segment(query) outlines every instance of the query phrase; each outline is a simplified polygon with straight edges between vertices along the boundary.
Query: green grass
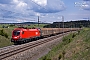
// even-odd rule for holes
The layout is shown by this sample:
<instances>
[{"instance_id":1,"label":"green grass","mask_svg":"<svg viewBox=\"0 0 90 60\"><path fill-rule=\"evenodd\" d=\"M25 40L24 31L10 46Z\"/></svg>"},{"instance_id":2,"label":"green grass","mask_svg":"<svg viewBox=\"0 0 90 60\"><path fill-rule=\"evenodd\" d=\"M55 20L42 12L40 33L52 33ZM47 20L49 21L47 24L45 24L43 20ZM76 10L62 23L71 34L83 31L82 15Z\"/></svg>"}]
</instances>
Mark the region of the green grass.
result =
<instances>
[{"instance_id":1,"label":"green grass","mask_svg":"<svg viewBox=\"0 0 90 60\"><path fill-rule=\"evenodd\" d=\"M68 44L73 40L72 36L73 36L72 32L70 35L66 36L63 38L63 42L62 42L56 46L45 56L41 58L40 59L40 60L44 60L45 58L45 60L52 59L52 57L56 56L59 52L60 48L61 49L60 53L61 55L63 51L63 47ZM75 34L75 33L74 32L74 34Z\"/></svg>"},{"instance_id":2,"label":"green grass","mask_svg":"<svg viewBox=\"0 0 90 60\"><path fill-rule=\"evenodd\" d=\"M81 30L79 34L77 33L71 34L63 38L63 42L62 42L58 45L53 48L48 54L39 59L40 60L61 60L59 59L64 60L90 60L90 29L88 28L84 28L86 29Z\"/></svg>"},{"instance_id":3,"label":"green grass","mask_svg":"<svg viewBox=\"0 0 90 60\"><path fill-rule=\"evenodd\" d=\"M8 36L8 38L7 38L4 36L0 35L0 48L14 44L13 43L12 44L10 40L11 40L12 29L13 30L12 28L0 28L0 30L3 30L5 34L6 33Z\"/></svg>"},{"instance_id":4,"label":"green grass","mask_svg":"<svg viewBox=\"0 0 90 60\"><path fill-rule=\"evenodd\" d=\"M0 35L0 48L7 46L14 44L10 42L10 39L5 38L5 37Z\"/></svg>"}]
</instances>

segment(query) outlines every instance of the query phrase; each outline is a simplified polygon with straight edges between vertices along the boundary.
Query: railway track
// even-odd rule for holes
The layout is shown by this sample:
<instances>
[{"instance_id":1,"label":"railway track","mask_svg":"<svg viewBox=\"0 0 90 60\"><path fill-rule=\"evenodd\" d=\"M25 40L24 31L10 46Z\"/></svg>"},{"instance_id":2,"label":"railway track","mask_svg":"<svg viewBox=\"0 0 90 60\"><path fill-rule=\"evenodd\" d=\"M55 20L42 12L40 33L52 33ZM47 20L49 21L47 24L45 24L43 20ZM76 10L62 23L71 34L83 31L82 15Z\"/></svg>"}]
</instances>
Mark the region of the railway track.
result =
<instances>
[{"instance_id":1,"label":"railway track","mask_svg":"<svg viewBox=\"0 0 90 60\"><path fill-rule=\"evenodd\" d=\"M51 41L58 38L62 36L62 34L60 34L58 35L46 38L36 41L33 43L21 44L23 45L13 47L5 50L1 50L0 53L0 60L4 59L19 53L32 48L43 44L47 42Z\"/></svg>"}]
</instances>

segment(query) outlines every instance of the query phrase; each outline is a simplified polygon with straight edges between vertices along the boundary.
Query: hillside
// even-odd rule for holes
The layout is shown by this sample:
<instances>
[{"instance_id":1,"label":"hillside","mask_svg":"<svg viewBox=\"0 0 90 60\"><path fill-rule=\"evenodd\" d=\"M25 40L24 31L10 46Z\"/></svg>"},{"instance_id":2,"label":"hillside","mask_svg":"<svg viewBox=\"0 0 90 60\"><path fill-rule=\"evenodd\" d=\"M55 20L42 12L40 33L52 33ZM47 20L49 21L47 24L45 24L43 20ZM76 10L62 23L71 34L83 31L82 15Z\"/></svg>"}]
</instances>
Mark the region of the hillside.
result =
<instances>
[{"instance_id":1,"label":"hillside","mask_svg":"<svg viewBox=\"0 0 90 60\"><path fill-rule=\"evenodd\" d=\"M7 46L14 44L10 42L12 41L10 41L11 39L11 34L13 29L9 28L10 29L6 28L0 28L0 48Z\"/></svg>"},{"instance_id":2,"label":"hillside","mask_svg":"<svg viewBox=\"0 0 90 60\"><path fill-rule=\"evenodd\" d=\"M38 60L90 60L90 28L86 28L81 31L77 33L71 34L63 38L63 42L56 46L45 56Z\"/></svg>"}]
</instances>

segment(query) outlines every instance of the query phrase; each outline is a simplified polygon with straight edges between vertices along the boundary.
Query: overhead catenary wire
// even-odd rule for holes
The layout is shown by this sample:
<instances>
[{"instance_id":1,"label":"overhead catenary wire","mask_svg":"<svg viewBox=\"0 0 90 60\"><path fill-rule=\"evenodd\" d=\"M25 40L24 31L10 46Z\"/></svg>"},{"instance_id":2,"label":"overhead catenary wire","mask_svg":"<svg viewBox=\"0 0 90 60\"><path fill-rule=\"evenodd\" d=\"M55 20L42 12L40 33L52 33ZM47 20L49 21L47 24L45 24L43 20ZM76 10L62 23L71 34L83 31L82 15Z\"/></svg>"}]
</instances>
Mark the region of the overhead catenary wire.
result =
<instances>
[{"instance_id":1,"label":"overhead catenary wire","mask_svg":"<svg viewBox=\"0 0 90 60\"><path fill-rule=\"evenodd\" d=\"M13 11L9 11L10 10L2 9L1 7L0 9L2 12L6 12L7 13L8 12L8 14L17 14L20 15L19 17L18 16L15 16L13 15L11 16L11 15L8 15L6 16L4 15L4 13L0 13L0 21L3 21L4 20L12 21L16 19L19 19L20 20L36 21L36 19L34 18L35 19L25 18L25 17L23 18L24 14L21 13L17 13ZM21 17L20 17L21 16ZM16 22L17 22L17 21Z\"/></svg>"}]
</instances>

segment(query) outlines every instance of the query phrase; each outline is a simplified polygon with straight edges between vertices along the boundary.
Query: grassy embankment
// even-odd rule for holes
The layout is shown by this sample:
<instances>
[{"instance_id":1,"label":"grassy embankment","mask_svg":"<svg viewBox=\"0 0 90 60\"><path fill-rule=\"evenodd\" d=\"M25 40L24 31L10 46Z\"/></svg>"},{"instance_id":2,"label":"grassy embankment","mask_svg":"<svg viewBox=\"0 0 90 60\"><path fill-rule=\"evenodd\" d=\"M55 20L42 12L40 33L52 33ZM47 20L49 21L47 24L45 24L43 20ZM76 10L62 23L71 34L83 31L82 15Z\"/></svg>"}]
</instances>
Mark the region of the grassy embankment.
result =
<instances>
[{"instance_id":1,"label":"grassy embankment","mask_svg":"<svg viewBox=\"0 0 90 60\"><path fill-rule=\"evenodd\" d=\"M0 24L0 48L11 45L13 45L13 43L11 43L11 38L12 30L17 27L17 26L6 24ZM3 28L4 25L4 27L8 26L10 28Z\"/></svg>"},{"instance_id":2,"label":"grassy embankment","mask_svg":"<svg viewBox=\"0 0 90 60\"><path fill-rule=\"evenodd\" d=\"M11 39L11 33L13 29L10 28L0 28L0 33L1 33L2 30L3 30L2 34L0 34L0 49L1 47L5 47L6 46L12 45L13 43L10 42ZM3 36L6 34L8 35L8 37ZM3 34L4 32L5 34ZM3 35L2 34L3 34Z\"/></svg>"},{"instance_id":3,"label":"grassy embankment","mask_svg":"<svg viewBox=\"0 0 90 60\"><path fill-rule=\"evenodd\" d=\"M12 30L18 26L15 26L6 24L1 24L0 27L0 48L11 45L13 45L13 43L11 43L11 38ZM31 28L34 27L38 27L38 24L33 24L29 26L27 25L24 26ZM39 27L41 28L45 25L47 24L40 24ZM5 26L9 26L9 28L2 28L3 25Z\"/></svg>"},{"instance_id":4,"label":"grassy embankment","mask_svg":"<svg viewBox=\"0 0 90 60\"><path fill-rule=\"evenodd\" d=\"M71 34L63 38L63 42L62 42L58 45L53 48L48 54L38 60L90 60L90 28L86 28L77 33Z\"/></svg>"}]
</instances>

